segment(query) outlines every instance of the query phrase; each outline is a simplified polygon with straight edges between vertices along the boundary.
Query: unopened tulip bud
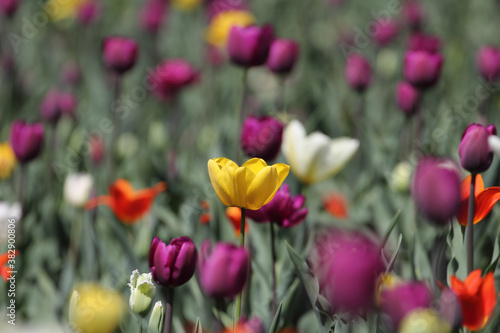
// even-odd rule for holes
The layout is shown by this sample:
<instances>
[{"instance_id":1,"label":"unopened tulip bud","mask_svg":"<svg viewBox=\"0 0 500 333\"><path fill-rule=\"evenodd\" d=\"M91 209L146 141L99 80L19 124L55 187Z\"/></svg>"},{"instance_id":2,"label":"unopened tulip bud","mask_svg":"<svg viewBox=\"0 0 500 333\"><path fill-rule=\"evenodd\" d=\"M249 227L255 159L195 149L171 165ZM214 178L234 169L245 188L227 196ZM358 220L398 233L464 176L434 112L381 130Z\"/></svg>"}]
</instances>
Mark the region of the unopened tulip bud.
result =
<instances>
[{"instance_id":1,"label":"unopened tulip bud","mask_svg":"<svg viewBox=\"0 0 500 333\"><path fill-rule=\"evenodd\" d=\"M170 100L177 96L177 95L182 89L195 83L199 80L200 73L187 61L183 59L168 59L160 63L153 71L149 73L148 80L154 95L160 99L165 100Z\"/></svg>"},{"instance_id":2,"label":"unopened tulip bud","mask_svg":"<svg viewBox=\"0 0 500 333\"><path fill-rule=\"evenodd\" d=\"M405 55L403 71L405 79L413 85L421 89L433 86L439 79L443 62L443 57L438 53L429 53L425 51L407 51Z\"/></svg>"},{"instance_id":3,"label":"unopened tulip bud","mask_svg":"<svg viewBox=\"0 0 500 333\"><path fill-rule=\"evenodd\" d=\"M63 82L68 85L73 86L75 86L79 84L81 79L81 72L79 67L77 63L75 62L68 62L63 68L61 76Z\"/></svg>"},{"instance_id":4,"label":"unopened tulip bud","mask_svg":"<svg viewBox=\"0 0 500 333\"><path fill-rule=\"evenodd\" d=\"M264 116L258 118L251 115L245 119L241 133L241 146L243 151L250 157L258 157L268 161L274 160L279 152L281 147L284 124L272 117Z\"/></svg>"},{"instance_id":5,"label":"unopened tulip bud","mask_svg":"<svg viewBox=\"0 0 500 333\"><path fill-rule=\"evenodd\" d=\"M139 21L142 28L149 33L154 35L158 33L159 30L162 26L165 20L167 8L165 0L148 0L140 12L139 17Z\"/></svg>"},{"instance_id":6,"label":"unopened tulip bud","mask_svg":"<svg viewBox=\"0 0 500 333\"><path fill-rule=\"evenodd\" d=\"M154 306L149 321L148 326L148 330L146 330L150 333L162 333L163 331L163 325L165 313L165 311L161 301L157 301Z\"/></svg>"},{"instance_id":7,"label":"unopened tulip bud","mask_svg":"<svg viewBox=\"0 0 500 333\"><path fill-rule=\"evenodd\" d=\"M20 0L0 0L0 10L5 16L10 18L14 16L14 15L17 10L20 3Z\"/></svg>"},{"instance_id":8,"label":"unopened tulip bud","mask_svg":"<svg viewBox=\"0 0 500 333\"><path fill-rule=\"evenodd\" d=\"M272 42L270 49L269 54L267 61L267 65L268 69L275 73L280 74L287 74L291 72L297 60L299 53L299 45L295 41L287 39L277 39Z\"/></svg>"},{"instance_id":9,"label":"unopened tulip bud","mask_svg":"<svg viewBox=\"0 0 500 333\"><path fill-rule=\"evenodd\" d=\"M398 107L405 115L410 116L416 113L418 109L420 98L420 94L419 90L414 87L414 86L407 82L400 82L396 87L396 102Z\"/></svg>"},{"instance_id":10,"label":"unopened tulip bud","mask_svg":"<svg viewBox=\"0 0 500 333\"><path fill-rule=\"evenodd\" d=\"M108 37L103 40L103 55L104 61L107 67L119 74L122 74L131 69L135 64L137 59L138 53L138 46L135 40L122 37Z\"/></svg>"},{"instance_id":11,"label":"unopened tulip bud","mask_svg":"<svg viewBox=\"0 0 500 333\"><path fill-rule=\"evenodd\" d=\"M370 64L366 58L361 55L357 54L352 54L347 60L344 74L347 82L351 88L359 92L363 92L368 87L371 82L372 75L371 70Z\"/></svg>"},{"instance_id":12,"label":"unopened tulip bud","mask_svg":"<svg viewBox=\"0 0 500 333\"><path fill-rule=\"evenodd\" d=\"M405 19L411 30L419 30L424 19L424 15L423 10L420 3L416 1L410 0L404 2L402 10Z\"/></svg>"},{"instance_id":13,"label":"unopened tulip bud","mask_svg":"<svg viewBox=\"0 0 500 333\"><path fill-rule=\"evenodd\" d=\"M43 119L53 124L56 124L62 115L65 114L70 116L74 116L74 111L76 107L77 102L75 97L70 93L61 92L55 89L51 89L45 96L41 103L40 110Z\"/></svg>"},{"instance_id":14,"label":"unopened tulip bud","mask_svg":"<svg viewBox=\"0 0 500 333\"><path fill-rule=\"evenodd\" d=\"M489 82L493 82L497 81L500 77L500 49L489 46L483 46L477 53L476 60L477 66L481 75L485 80Z\"/></svg>"},{"instance_id":15,"label":"unopened tulip bud","mask_svg":"<svg viewBox=\"0 0 500 333\"><path fill-rule=\"evenodd\" d=\"M139 270L134 270L130 277L130 283L128 284L130 288L130 292L129 305L131 310L142 317L145 317L149 312L151 308L153 298L155 294L156 288L152 280L152 273L147 273L139 274Z\"/></svg>"},{"instance_id":16,"label":"unopened tulip bud","mask_svg":"<svg viewBox=\"0 0 500 333\"><path fill-rule=\"evenodd\" d=\"M381 19L375 23L376 27L375 33L373 34L373 38L377 44L381 47L385 46L391 43L397 36L399 32L399 26L394 20L390 20L386 21L385 19Z\"/></svg>"},{"instance_id":17,"label":"unopened tulip bud","mask_svg":"<svg viewBox=\"0 0 500 333\"><path fill-rule=\"evenodd\" d=\"M11 124L10 143L19 162L25 163L35 159L40 153L43 147L44 137L44 128L42 124L38 123L29 124L21 120L16 120Z\"/></svg>"},{"instance_id":18,"label":"unopened tulip bud","mask_svg":"<svg viewBox=\"0 0 500 333\"><path fill-rule=\"evenodd\" d=\"M416 309L407 315L402 322L398 331L400 333L451 333L451 326L447 322L440 318L438 314L434 310L428 309Z\"/></svg>"},{"instance_id":19,"label":"unopened tulip bud","mask_svg":"<svg viewBox=\"0 0 500 333\"><path fill-rule=\"evenodd\" d=\"M390 181L390 185L391 189L397 192L403 193L407 192L410 186L410 183L412 171L411 163L405 161L397 164L394 169L392 173Z\"/></svg>"},{"instance_id":20,"label":"unopened tulip bud","mask_svg":"<svg viewBox=\"0 0 500 333\"><path fill-rule=\"evenodd\" d=\"M90 139L88 143L87 142L90 156L91 159L94 164L101 164L99 163L103 160L104 154L104 142L102 138L98 135L93 135Z\"/></svg>"},{"instance_id":21,"label":"unopened tulip bud","mask_svg":"<svg viewBox=\"0 0 500 333\"><path fill-rule=\"evenodd\" d=\"M462 166L465 169L472 173L480 173L486 171L491 165L493 158L493 152L488 143L488 137L492 135L496 135L496 129L495 125L484 126L479 124L471 123L466 129L463 134L459 147L459 154Z\"/></svg>"},{"instance_id":22,"label":"unopened tulip bud","mask_svg":"<svg viewBox=\"0 0 500 333\"><path fill-rule=\"evenodd\" d=\"M267 60L270 48L273 38L273 28L269 25L265 25L263 26L247 26L249 27L233 26L230 30L227 47L229 58L235 64L246 68L263 65Z\"/></svg>"},{"instance_id":23,"label":"unopened tulip bud","mask_svg":"<svg viewBox=\"0 0 500 333\"><path fill-rule=\"evenodd\" d=\"M409 36L408 42L408 50L415 51L424 51L433 54L438 53L442 45L442 42L440 38L436 36L419 33L414 33Z\"/></svg>"},{"instance_id":24,"label":"unopened tulip bud","mask_svg":"<svg viewBox=\"0 0 500 333\"><path fill-rule=\"evenodd\" d=\"M100 6L98 2L93 0L83 2L78 8L77 15L78 20L82 25L87 26L95 22L99 18L100 12Z\"/></svg>"},{"instance_id":25,"label":"unopened tulip bud","mask_svg":"<svg viewBox=\"0 0 500 333\"><path fill-rule=\"evenodd\" d=\"M93 187L94 182L92 176L89 174L68 174L65 180L64 185L64 198L66 202L72 206L80 208L84 206L89 199L91 191Z\"/></svg>"}]
</instances>

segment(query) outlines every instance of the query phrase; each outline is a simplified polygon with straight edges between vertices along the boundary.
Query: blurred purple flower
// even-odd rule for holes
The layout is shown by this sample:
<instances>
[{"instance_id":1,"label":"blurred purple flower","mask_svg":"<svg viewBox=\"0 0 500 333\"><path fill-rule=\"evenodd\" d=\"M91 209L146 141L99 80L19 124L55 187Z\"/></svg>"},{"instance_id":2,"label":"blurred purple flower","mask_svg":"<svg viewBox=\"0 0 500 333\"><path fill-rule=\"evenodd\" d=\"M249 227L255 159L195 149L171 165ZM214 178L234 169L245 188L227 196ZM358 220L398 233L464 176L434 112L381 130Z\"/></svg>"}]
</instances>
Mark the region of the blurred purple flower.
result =
<instances>
[{"instance_id":1,"label":"blurred purple flower","mask_svg":"<svg viewBox=\"0 0 500 333\"><path fill-rule=\"evenodd\" d=\"M481 75L485 80L489 82L493 82L497 81L500 77L500 49L489 46L482 46L477 53L476 60L477 66Z\"/></svg>"},{"instance_id":2,"label":"blurred purple flower","mask_svg":"<svg viewBox=\"0 0 500 333\"><path fill-rule=\"evenodd\" d=\"M18 161L22 163L26 163L32 160L38 156L43 148L44 138L44 126L40 123L29 124L22 120L16 120L11 124L10 143L14 151L14 153Z\"/></svg>"},{"instance_id":3,"label":"blurred purple flower","mask_svg":"<svg viewBox=\"0 0 500 333\"><path fill-rule=\"evenodd\" d=\"M164 23L167 10L167 6L166 1L162 0L147 0L140 12L139 17L139 21L142 28L149 33L153 35L157 33Z\"/></svg>"},{"instance_id":4,"label":"blurred purple flower","mask_svg":"<svg viewBox=\"0 0 500 333\"><path fill-rule=\"evenodd\" d=\"M273 28L269 25L265 25L261 26L250 26L246 27L234 26L231 28L228 40L227 49L230 60L235 64L246 68L263 65L267 60L271 44L273 40Z\"/></svg>"},{"instance_id":5,"label":"blurred purple flower","mask_svg":"<svg viewBox=\"0 0 500 333\"><path fill-rule=\"evenodd\" d=\"M269 203L254 211L250 210L247 210L247 216L257 222L274 222L281 227L288 228L295 226L302 222L305 218L308 212L308 208L303 208L305 201L305 196L300 194L292 197L290 194L289 186L287 184L283 184Z\"/></svg>"},{"instance_id":6,"label":"blurred purple flower","mask_svg":"<svg viewBox=\"0 0 500 333\"><path fill-rule=\"evenodd\" d=\"M367 59L363 56L359 54L351 54L347 60L345 71L345 77L347 82L351 88L359 92L363 92L367 88L371 82L372 76L371 68L370 64Z\"/></svg>"},{"instance_id":7,"label":"blurred purple flower","mask_svg":"<svg viewBox=\"0 0 500 333\"><path fill-rule=\"evenodd\" d=\"M398 83L396 87L396 102L398 107L405 115L410 116L416 113L418 109L420 98L420 94L419 90L409 83L404 81Z\"/></svg>"},{"instance_id":8,"label":"blurred purple flower","mask_svg":"<svg viewBox=\"0 0 500 333\"><path fill-rule=\"evenodd\" d=\"M106 66L118 74L122 74L131 69L135 65L138 55L138 46L135 40L122 37L114 36L112 37L108 37L103 40L103 56Z\"/></svg>"},{"instance_id":9,"label":"blurred purple flower","mask_svg":"<svg viewBox=\"0 0 500 333\"><path fill-rule=\"evenodd\" d=\"M61 77L62 81L66 84L71 86L75 86L79 84L81 79L81 73L79 65L75 62L69 62L64 65L64 66L62 70Z\"/></svg>"},{"instance_id":10,"label":"blurred purple flower","mask_svg":"<svg viewBox=\"0 0 500 333\"><path fill-rule=\"evenodd\" d=\"M279 152L281 147L284 124L272 117L266 116L257 117L250 115L244 121L241 132L241 146L243 151L250 157L258 157L270 162L275 159Z\"/></svg>"},{"instance_id":11,"label":"blurred purple flower","mask_svg":"<svg viewBox=\"0 0 500 333\"><path fill-rule=\"evenodd\" d=\"M176 96L182 89L198 81L199 79L199 73L190 63L183 59L169 59L162 62L151 72L149 74L148 80L154 95L160 99L165 100L170 100Z\"/></svg>"},{"instance_id":12,"label":"blurred purple flower","mask_svg":"<svg viewBox=\"0 0 500 333\"><path fill-rule=\"evenodd\" d=\"M177 287L187 282L193 275L196 267L197 259L197 251L195 245L189 237L186 236L173 239L168 246L157 237L153 238L149 254L149 265L153 278L158 285L169 287Z\"/></svg>"},{"instance_id":13,"label":"blurred purple flower","mask_svg":"<svg viewBox=\"0 0 500 333\"><path fill-rule=\"evenodd\" d=\"M100 5L97 1L89 0L91 1L86 1L79 5L77 13L77 19L82 25L87 26L97 21L100 15L101 11Z\"/></svg>"},{"instance_id":14,"label":"blurred purple flower","mask_svg":"<svg viewBox=\"0 0 500 333\"><path fill-rule=\"evenodd\" d=\"M405 79L413 85L421 89L433 86L439 79L443 62L443 57L438 53L433 54L425 51L407 51L405 55L403 71Z\"/></svg>"},{"instance_id":15,"label":"blurred purple flower","mask_svg":"<svg viewBox=\"0 0 500 333\"><path fill-rule=\"evenodd\" d=\"M250 259L248 251L243 247L239 247L233 244L220 242L216 244L209 255L211 245L209 240L203 242L201 249L202 255L201 255L199 272L200 278L200 284L203 291L206 295L216 298L219 297L232 298L242 291L246 283L250 268Z\"/></svg>"},{"instance_id":16,"label":"blurred purple flower","mask_svg":"<svg viewBox=\"0 0 500 333\"><path fill-rule=\"evenodd\" d=\"M408 50L415 51L424 51L433 54L438 53L442 45L441 39L439 37L420 33L414 33L409 36L408 42Z\"/></svg>"},{"instance_id":17,"label":"blurred purple flower","mask_svg":"<svg viewBox=\"0 0 500 333\"><path fill-rule=\"evenodd\" d=\"M472 123L464 131L459 147L459 154L462 167L470 172L474 174L486 171L491 165L493 158L493 152L488 143L488 136L497 134L495 125L490 125L486 127L480 124Z\"/></svg>"},{"instance_id":18,"label":"blurred purple flower","mask_svg":"<svg viewBox=\"0 0 500 333\"><path fill-rule=\"evenodd\" d=\"M390 20L386 22L386 19L382 19L375 22L376 30L374 34L373 33L373 38L378 45L382 47L387 45L391 43L396 38L398 34L400 29L398 24L394 20Z\"/></svg>"},{"instance_id":19,"label":"blurred purple flower","mask_svg":"<svg viewBox=\"0 0 500 333\"><path fill-rule=\"evenodd\" d=\"M269 55L267 61L267 65L268 69L277 74L287 74L291 72L298 58L299 54L299 47L298 43L293 40L287 39L275 39L272 43L270 47Z\"/></svg>"},{"instance_id":20,"label":"blurred purple flower","mask_svg":"<svg viewBox=\"0 0 500 333\"><path fill-rule=\"evenodd\" d=\"M20 2L20 0L0 0L0 10L4 16L9 17L9 18L13 17L17 10L19 6Z\"/></svg>"},{"instance_id":21,"label":"blurred purple flower","mask_svg":"<svg viewBox=\"0 0 500 333\"><path fill-rule=\"evenodd\" d=\"M59 118L63 115L67 115L73 117L75 108L77 104L76 99L71 93L62 92L56 89L51 89L45 96L41 103L40 109L42 118L48 122L54 124L58 122Z\"/></svg>"},{"instance_id":22,"label":"blurred purple flower","mask_svg":"<svg viewBox=\"0 0 500 333\"><path fill-rule=\"evenodd\" d=\"M416 31L420 30L420 28L424 20L424 13L421 4L417 1L410 0L404 2L402 6L402 11L406 22L409 26L411 30Z\"/></svg>"}]
</instances>

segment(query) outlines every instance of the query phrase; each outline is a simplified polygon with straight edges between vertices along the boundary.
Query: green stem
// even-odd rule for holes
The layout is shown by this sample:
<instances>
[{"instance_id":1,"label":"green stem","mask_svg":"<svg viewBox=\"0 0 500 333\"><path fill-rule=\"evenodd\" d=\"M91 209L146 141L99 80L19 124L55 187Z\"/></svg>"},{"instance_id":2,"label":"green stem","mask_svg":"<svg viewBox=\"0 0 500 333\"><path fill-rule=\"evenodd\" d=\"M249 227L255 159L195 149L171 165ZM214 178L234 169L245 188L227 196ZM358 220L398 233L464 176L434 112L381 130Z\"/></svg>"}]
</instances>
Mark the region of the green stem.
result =
<instances>
[{"instance_id":1,"label":"green stem","mask_svg":"<svg viewBox=\"0 0 500 333\"><path fill-rule=\"evenodd\" d=\"M243 116L244 118L244 103L246 92L246 84L248 72L248 68L245 68L243 73L242 80L242 87L238 101L238 104L236 110L236 121L237 119L236 128L236 132L237 130L235 141L236 145L235 150L235 154L236 160L238 163L240 155L239 142L240 142L239 137L241 131Z\"/></svg>"},{"instance_id":2,"label":"green stem","mask_svg":"<svg viewBox=\"0 0 500 333\"><path fill-rule=\"evenodd\" d=\"M277 309L277 304L276 283L276 273L275 269L276 261L275 240L274 228L274 224L271 220L270 225L270 230L271 248L272 270L271 275L272 273L272 305L271 303L272 316L274 317L275 314Z\"/></svg>"},{"instance_id":3,"label":"green stem","mask_svg":"<svg viewBox=\"0 0 500 333\"><path fill-rule=\"evenodd\" d=\"M170 333L171 331L172 317L173 303L174 293L174 289L171 287L167 287L165 291L166 301L166 309L164 327L164 333Z\"/></svg>"},{"instance_id":4,"label":"green stem","mask_svg":"<svg viewBox=\"0 0 500 333\"><path fill-rule=\"evenodd\" d=\"M240 234L240 246L244 248L245 238L245 222L246 210L245 208L241 208L241 213ZM238 324L241 312L242 295L242 291L237 297L236 300L236 304L234 322L234 328Z\"/></svg>"},{"instance_id":5,"label":"green stem","mask_svg":"<svg viewBox=\"0 0 500 333\"><path fill-rule=\"evenodd\" d=\"M468 211L468 217L466 233L467 251L467 267L468 273L471 273L473 269L473 231L475 204L475 190L476 174L472 172L471 177L471 181L469 198Z\"/></svg>"},{"instance_id":6,"label":"green stem","mask_svg":"<svg viewBox=\"0 0 500 333\"><path fill-rule=\"evenodd\" d=\"M142 327L139 317L138 319L138 326L137 324L138 329L138 333L142 333Z\"/></svg>"}]
</instances>

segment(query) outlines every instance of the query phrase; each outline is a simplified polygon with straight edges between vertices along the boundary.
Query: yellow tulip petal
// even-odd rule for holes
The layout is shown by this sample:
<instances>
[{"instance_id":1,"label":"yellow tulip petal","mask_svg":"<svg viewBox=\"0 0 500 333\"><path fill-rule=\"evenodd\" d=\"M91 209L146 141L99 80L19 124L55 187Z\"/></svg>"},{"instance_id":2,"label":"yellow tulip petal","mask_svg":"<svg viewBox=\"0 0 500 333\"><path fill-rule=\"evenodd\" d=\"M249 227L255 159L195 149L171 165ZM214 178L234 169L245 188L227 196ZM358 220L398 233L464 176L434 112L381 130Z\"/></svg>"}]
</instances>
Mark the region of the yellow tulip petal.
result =
<instances>
[{"instance_id":1,"label":"yellow tulip petal","mask_svg":"<svg viewBox=\"0 0 500 333\"><path fill-rule=\"evenodd\" d=\"M249 168L242 166L234 171L233 180L234 191L233 202L234 205L240 207L245 207L246 205L247 191L250 185L256 176Z\"/></svg>"},{"instance_id":2,"label":"yellow tulip petal","mask_svg":"<svg viewBox=\"0 0 500 333\"><path fill-rule=\"evenodd\" d=\"M273 165L276 169L278 174L278 187L280 187L283 182L288 175L290 170L290 166L286 164L282 163L278 163Z\"/></svg>"},{"instance_id":3,"label":"yellow tulip petal","mask_svg":"<svg viewBox=\"0 0 500 333\"><path fill-rule=\"evenodd\" d=\"M214 159L213 159L221 168L229 166L235 169L236 169L239 167L236 163L229 159L222 157Z\"/></svg>"},{"instance_id":4,"label":"yellow tulip petal","mask_svg":"<svg viewBox=\"0 0 500 333\"><path fill-rule=\"evenodd\" d=\"M245 167L249 169L256 175L264 168L268 166L267 165L266 163L263 159L257 158L253 158L251 159L250 159L243 164L242 167Z\"/></svg>"},{"instance_id":5,"label":"yellow tulip petal","mask_svg":"<svg viewBox=\"0 0 500 333\"><path fill-rule=\"evenodd\" d=\"M276 166L268 166L259 172L251 183L247 191L246 208L253 210L257 210L265 204L269 202L274 196L279 187L278 182L278 174Z\"/></svg>"},{"instance_id":6,"label":"yellow tulip petal","mask_svg":"<svg viewBox=\"0 0 500 333\"><path fill-rule=\"evenodd\" d=\"M230 175L227 168L222 168L217 164L215 160L208 160L208 166L209 176L213 187L215 192L222 203L227 206L232 206L233 188L233 182L232 175Z\"/></svg>"}]
</instances>

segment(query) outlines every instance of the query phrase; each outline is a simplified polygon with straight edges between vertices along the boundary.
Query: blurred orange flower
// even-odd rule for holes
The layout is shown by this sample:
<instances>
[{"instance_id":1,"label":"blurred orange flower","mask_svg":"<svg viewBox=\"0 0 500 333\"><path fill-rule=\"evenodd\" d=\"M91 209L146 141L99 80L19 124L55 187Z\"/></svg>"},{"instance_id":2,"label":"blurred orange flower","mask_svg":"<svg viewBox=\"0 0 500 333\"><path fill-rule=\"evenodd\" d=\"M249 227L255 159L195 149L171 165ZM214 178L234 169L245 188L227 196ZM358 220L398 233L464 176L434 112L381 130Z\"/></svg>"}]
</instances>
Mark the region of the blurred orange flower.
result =
<instances>
[{"instance_id":1,"label":"blurred orange flower","mask_svg":"<svg viewBox=\"0 0 500 333\"><path fill-rule=\"evenodd\" d=\"M488 215L497 201L500 200L500 187L497 186L484 189L484 183L480 174L476 175L475 194L475 199L474 224L478 223ZM471 177L470 175L462 181L461 188L461 199L458 212L456 216L460 224L467 227L468 204L471 182Z\"/></svg>"},{"instance_id":2,"label":"blurred orange flower","mask_svg":"<svg viewBox=\"0 0 500 333\"><path fill-rule=\"evenodd\" d=\"M325 210L334 217L340 219L346 219L348 216L348 204L346 198L342 194L338 193L332 193L323 198L323 205Z\"/></svg>"},{"instance_id":3,"label":"blurred orange flower","mask_svg":"<svg viewBox=\"0 0 500 333\"><path fill-rule=\"evenodd\" d=\"M154 198L160 193L166 190L167 186L163 181L153 187L139 190L136 191L129 182L123 179L119 179L109 187L109 195L93 198L87 202L86 207L88 209L92 209L99 205L108 205L119 220L125 224L129 225L134 223L146 214L150 209Z\"/></svg>"},{"instance_id":4,"label":"blurred orange flower","mask_svg":"<svg viewBox=\"0 0 500 333\"><path fill-rule=\"evenodd\" d=\"M0 255L0 275L6 282L9 277L10 279L11 273L8 272L14 270L15 269L11 269L8 265L6 265L9 259L9 252L3 253L5 254ZM16 249L14 252L14 256L16 256L18 255L18 251Z\"/></svg>"},{"instance_id":5,"label":"blurred orange flower","mask_svg":"<svg viewBox=\"0 0 500 333\"><path fill-rule=\"evenodd\" d=\"M492 272L488 273L484 278L481 278L481 270L477 269L469 274L467 278L463 282L454 276L451 276L451 288L459 299L462 311L462 325L472 331L476 331L482 329L487 323L496 305L496 294L494 277Z\"/></svg>"},{"instance_id":6,"label":"blurred orange flower","mask_svg":"<svg viewBox=\"0 0 500 333\"><path fill-rule=\"evenodd\" d=\"M235 231L235 235L239 238L241 231L241 209L238 207L228 207L226 210L226 216L231 223ZM249 232L248 231L248 224L246 218L245 220L245 233Z\"/></svg>"}]
</instances>

